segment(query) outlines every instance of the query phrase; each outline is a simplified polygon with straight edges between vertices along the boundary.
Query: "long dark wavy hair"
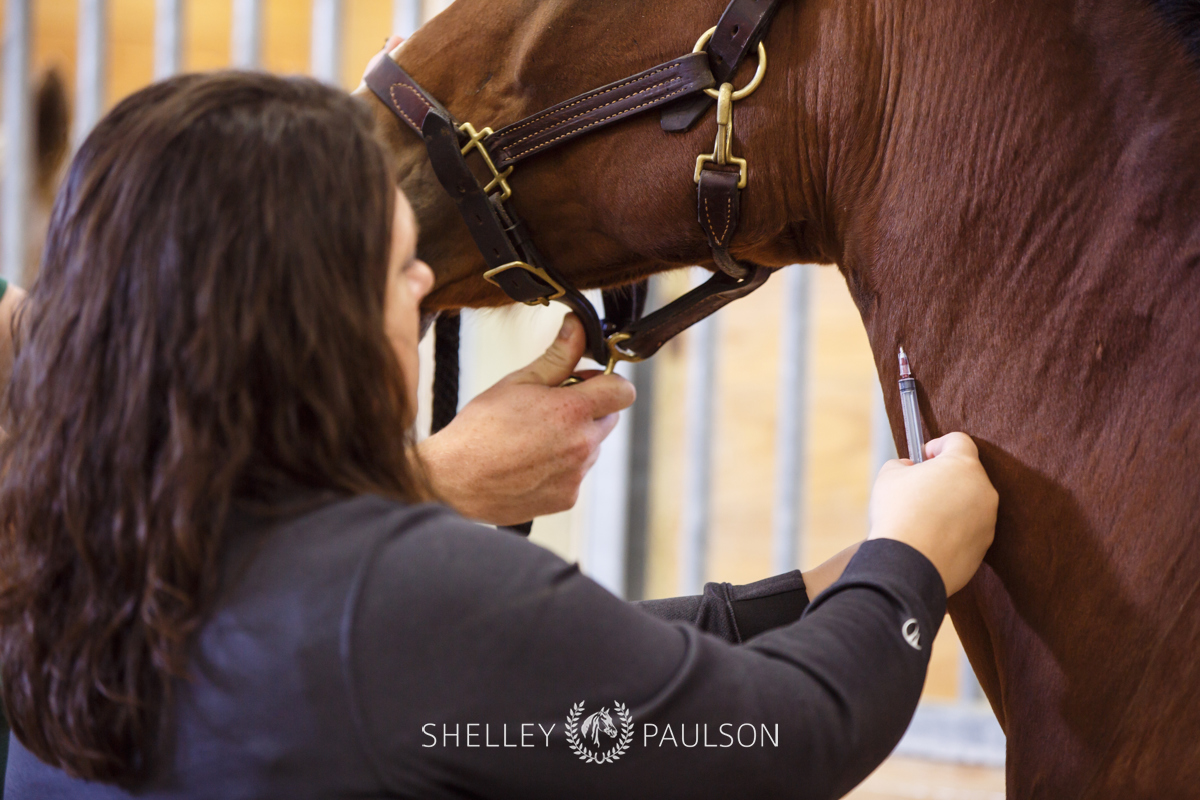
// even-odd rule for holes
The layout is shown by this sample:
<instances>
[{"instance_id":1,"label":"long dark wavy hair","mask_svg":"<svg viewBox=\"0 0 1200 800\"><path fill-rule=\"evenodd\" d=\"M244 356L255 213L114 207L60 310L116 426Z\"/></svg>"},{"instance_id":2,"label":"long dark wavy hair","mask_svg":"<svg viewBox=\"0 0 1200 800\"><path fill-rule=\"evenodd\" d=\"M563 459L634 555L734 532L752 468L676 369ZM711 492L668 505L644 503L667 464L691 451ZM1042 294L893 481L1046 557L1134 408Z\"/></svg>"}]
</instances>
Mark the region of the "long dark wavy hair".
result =
<instances>
[{"instance_id":1,"label":"long dark wavy hair","mask_svg":"<svg viewBox=\"0 0 1200 800\"><path fill-rule=\"evenodd\" d=\"M374 135L371 113L357 100L313 81L244 73L176 77L128 97L102 120L77 153L55 205L39 280L24 308L0 455L0 659L5 707L17 738L40 759L84 779L130 784L147 774L168 721L173 680L187 674L187 648L212 596L226 510L242 497L269 501L317 492L373 493L411 501L427 496L419 466L411 460L408 433L412 419L400 366L384 332L383 312L395 198L389 160Z\"/></svg>"}]
</instances>

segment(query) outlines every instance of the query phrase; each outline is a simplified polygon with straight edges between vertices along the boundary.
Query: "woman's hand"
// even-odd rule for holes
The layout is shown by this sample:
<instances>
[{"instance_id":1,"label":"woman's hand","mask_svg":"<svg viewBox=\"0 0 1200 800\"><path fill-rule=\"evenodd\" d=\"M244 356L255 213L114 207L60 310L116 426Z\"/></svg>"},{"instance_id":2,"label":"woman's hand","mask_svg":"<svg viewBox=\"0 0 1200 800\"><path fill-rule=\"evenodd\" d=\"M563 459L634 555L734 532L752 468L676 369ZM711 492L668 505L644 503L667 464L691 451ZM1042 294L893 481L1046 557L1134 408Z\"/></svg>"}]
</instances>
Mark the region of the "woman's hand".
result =
<instances>
[{"instance_id":1,"label":"woman's hand","mask_svg":"<svg viewBox=\"0 0 1200 800\"><path fill-rule=\"evenodd\" d=\"M870 503L871 530L869 538L890 538L909 544L928 558L942 577L948 596L965 586L976 571L993 540L997 514L998 496L979 460L977 447L969 436L962 433L951 433L925 444L928 460L916 466L906 459L889 461L882 468L874 486Z\"/></svg>"},{"instance_id":2,"label":"woman's hand","mask_svg":"<svg viewBox=\"0 0 1200 800\"><path fill-rule=\"evenodd\" d=\"M560 387L581 359L585 346L583 326L573 314L568 314L556 339L542 356L523 369L508 376L466 405L446 428L417 446L434 488L444 500L468 518L506 526L572 508L578 497L580 484L598 456L600 444L616 425L618 412L634 403L634 387L617 375L597 375L571 387Z\"/></svg>"},{"instance_id":3,"label":"woman's hand","mask_svg":"<svg viewBox=\"0 0 1200 800\"><path fill-rule=\"evenodd\" d=\"M381 58L391 55L395 49L399 47L404 41L403 37L396 35L392 35L387 39L382 50L375 54L369 61L364 70L362 82L360 82L359 89L362 89L365 85L366 76L375 66Z\"/></svg>"}]
</instances>

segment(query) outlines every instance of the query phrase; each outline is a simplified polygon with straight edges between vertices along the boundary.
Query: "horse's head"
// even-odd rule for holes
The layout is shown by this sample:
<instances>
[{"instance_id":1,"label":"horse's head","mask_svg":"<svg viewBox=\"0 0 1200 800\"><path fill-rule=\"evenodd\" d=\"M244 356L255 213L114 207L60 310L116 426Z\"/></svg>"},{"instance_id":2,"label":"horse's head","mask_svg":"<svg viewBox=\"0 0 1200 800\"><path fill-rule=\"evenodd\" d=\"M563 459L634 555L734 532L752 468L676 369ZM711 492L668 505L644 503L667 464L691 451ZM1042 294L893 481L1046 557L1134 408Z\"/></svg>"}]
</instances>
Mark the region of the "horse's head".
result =
<instances>
[{"instance_id":1,"label":"horse's head","mask_svg":"<svg viewBox=\"0 0 1200 800\"><path fill-rule=\"evenodd\" d=\"M458 119L497 129L553 104L690 52L700 35L720 17L727 0L695 0L683 6L643 0L457 0L393 53L393 57ZM716 126L712 110L686 133L664 133L654 111L518 163L511 179L514 205L528 224L538 249L580 289L618 284L678 266L712 263L705 237L698 225L693 171L698 154L712 152ZM771 267L821 255L804 249L804 235L792 221L801 195L795 123L783 124L795 88L785 70L776 66L756 93L735 106L734 152L750 160L750 182L742 197L742 224L731 249L735 256ZM504 304L509 299L481 278L485 266L457 212L433 174L420 138L397 122L383 104L365 92L384 123L385 136L396 157L399 183L413 204L421 229L420 254L437 272L438 284L428 303L431 307ZM786 53L800 45L792 35L799 4L784 4L766 41L773 65L787 64ZM755 67L751 57L734 82L745 84Z\"/></svg>"},{"instance_id":2,"label":"horse's head","mask_svg":"<svg viewBox=\"0 0 1200 800\"><path fill-rule=\"evenodd\" d=\"M580 728L580 732L586 737L590 737L595 745L599 746L599 736L601 732L610 737L614 738L618 737L618 731L606 707L586 717Z\"/></svg>"}]
</instances>

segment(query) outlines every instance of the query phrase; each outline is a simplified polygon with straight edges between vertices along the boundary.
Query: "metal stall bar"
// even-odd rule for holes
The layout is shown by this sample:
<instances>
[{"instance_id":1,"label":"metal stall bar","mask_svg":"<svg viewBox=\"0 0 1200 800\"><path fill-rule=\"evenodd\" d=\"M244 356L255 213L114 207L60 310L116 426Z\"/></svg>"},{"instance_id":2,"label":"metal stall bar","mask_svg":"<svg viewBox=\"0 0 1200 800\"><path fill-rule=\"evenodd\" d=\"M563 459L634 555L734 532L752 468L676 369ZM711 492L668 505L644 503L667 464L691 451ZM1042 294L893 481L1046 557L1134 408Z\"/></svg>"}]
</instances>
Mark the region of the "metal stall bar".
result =
<instances>
[{"instance_id":1,"label":"metal stall bar","mask_svg":"<svg viewBox=\"0 0 1200 800\"><path fill-rule=\"evenodd\" d=\"M873 486L876 477L885 462L898 457L896 446L893 437L881 385L877 377L873 387L871 418L871 455L870 472L868 476L868 486Z\"/></svg>"},{"instance_id":2,"label":"metal stall bar","mask_svg":"<svg viewBox=\"0 0 1200 800\"><path fill-rule=\"evenodd\" d=\"M74 134L73 138L75 146L79 146L105 111L106 82L105 77L106 67L108 0L80 0L79 5L77 48L77 69Z\"/></svg>"},{"instance_id":3,"label":"metal stall bar","mask_svg":"<svg viewBox=\"0 0 1200 800\"><path fill-rule=\"evenodd\" d=\"M310 68L313 76L322 81L332 84L340 84L341 51L343 6L342 0L313 0L311 60Z\"/></svg>"},{"instance_id":4,"label":"metal stall bar","mask_svg":"<svg viewBox=\"0 0 1200 800\"><path fill-rule=\"evenodd\" d=\"M783 305L782 309L776 432L776 470L772 524L772 568L775 575L801 567L805 497L808 402L808 386L811 266L797 265L783 270Z\"/></svg>"},{"instance_id":5,"label":"metal stall bar","mask_svg":"<svg viewBox=\"0 0 1200 800\"><path fill-rule=\"evenodd\" d=\"M418 0L393 0L393 21L392 32L408 39L422 24L422 3Z\"/></svg>"},{"instance_id":6,"label":"metal stall bar","mask_svg":"<svg viewBox=\"0 0 1200 800\"><path fill-rule=\"evenodd\" d=\"M717 316L711 316L693 326L688 335L686 432L684 445L685 469L682 497L680 555L680 592L685 595L701 593L707 575L707 558L711 516L711 479L713 464L713 436L714 396L716 389L716 351L719 343L718 338Z\"/></svg>"},{"instance_id":7,"label":"metal stall bar","mask_svg":"<svg viewBox=\"0 0 1200 800\"><path fill-rule=\"evenodd\" d=\"M629 466L632 437L632 419L627 411L619 416L617 425L605 441L590 475L590 488L587 509L587 533L585 538L583 565L588 575L617 596L626 597L628 588L626 562L627 530L630 481ZM625 361L616 368L616 373L627 379L633 378L633 365Z\"/></svg>"},{"instance_id":8,"label":"metal stall bar","mask_svg":"<svg viewBox=\"0 0 1200 800\"><path fill-rule=\"evenodd\" d=\"M637 402L625 414L629 419L631 439L628 462L628 501L625 519L625 600L645 600L649 554L651 485L656 394L656 362L651 359L632 365L632 379L637 395ZM655 296L655 282L651 281L651 301Z\"/></svg>"},{"instance_id":9,"label":"metal stall bar","mask_svg":"<svg viewBox=\"0 0 1200 800\"><path fill-rule=\"evenodd\" d=\"M6 280L20 282L25 265L27 206L30 188L31 138L30 78L31 0L7 0L5 6L3 114L5 133L4 156L2 273Z\"/></svg>"},{"instance_id":10,"label":"metal stall bar","mask_svg":"<svg viewBox=\"0 0 1200 800\"><path fill-rule=\"evenodd\" d=\"M257 69L261 62L262 6L261 0L233 0L231 39L231 64L238 69Z\"/></svg>"},{"instance_id":11,"label":"metal stall bar","mask_svg":"<svg viewBox=\"0 0 1200 800\"><path fill-rule=\"evenodd\" d=\"M180 72L182 68L184 8L182 0L157 0L156 8L154 42L154 80L162 80Z\"/></svg>"}]
</instances>

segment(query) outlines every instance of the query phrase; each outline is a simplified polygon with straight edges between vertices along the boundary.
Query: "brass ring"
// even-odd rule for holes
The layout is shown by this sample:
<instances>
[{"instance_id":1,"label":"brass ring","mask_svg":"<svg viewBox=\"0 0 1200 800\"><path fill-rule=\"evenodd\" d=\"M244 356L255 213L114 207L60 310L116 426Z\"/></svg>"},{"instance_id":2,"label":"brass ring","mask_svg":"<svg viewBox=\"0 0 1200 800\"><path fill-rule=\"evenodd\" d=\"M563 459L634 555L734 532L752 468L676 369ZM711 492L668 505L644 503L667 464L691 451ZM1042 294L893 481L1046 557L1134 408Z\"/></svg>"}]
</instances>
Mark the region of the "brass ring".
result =
<instances>
[{"instance_id":1,"label":"brass ring","mask_svg":"<svg viewBox=\"0 0 1200 800\"><path fill-rule=\"evenodd\" d=\"M754 75L749 83L744 87L733 92L732 100L737 101L741 100L753 93L760 85L765 75L767 60L765 45L760 41L757 47L758 64ZM697 42L692 52L696 53L703 52L707 44L717 29L716 25L705 32ZM719 98L719 89L705 88L706 94L714 99Z\"/></svg>"}]
</instances>

